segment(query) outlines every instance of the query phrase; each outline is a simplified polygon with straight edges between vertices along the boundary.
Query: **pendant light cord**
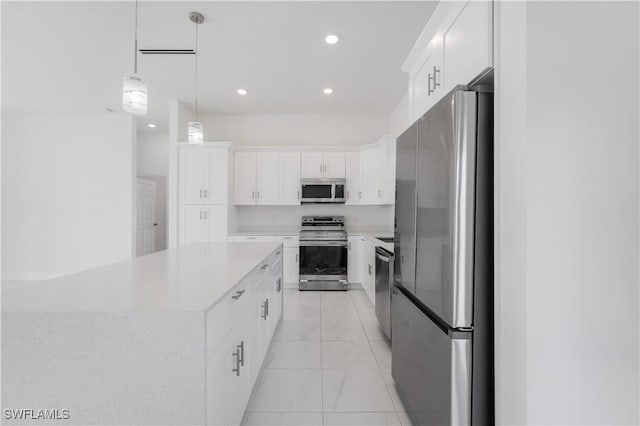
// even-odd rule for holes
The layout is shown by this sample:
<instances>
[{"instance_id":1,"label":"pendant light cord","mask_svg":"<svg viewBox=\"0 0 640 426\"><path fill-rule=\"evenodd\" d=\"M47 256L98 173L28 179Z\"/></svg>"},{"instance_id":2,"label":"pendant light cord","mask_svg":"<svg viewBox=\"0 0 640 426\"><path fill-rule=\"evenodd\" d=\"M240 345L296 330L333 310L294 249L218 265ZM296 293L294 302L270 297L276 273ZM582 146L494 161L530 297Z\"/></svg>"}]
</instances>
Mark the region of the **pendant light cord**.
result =
<instances>
[{"instance_id":1,"label":"pendant light cord","mask_svg":"<svg viewBox=\"0 0 640 426\"><path fill-rule=\"evenodd\" d=\"M196 49L195 60L195 109L196 121L198 121L198 58L199 54L198 45L198 24L196 21L195 26L195 45Z\"/></svg>"},{"instance_id":2,"label":"pendant light cord","mask_svg":"<svg viewBox=\"0 0 640 426\"><path fill-rule=\"evenodd\" d=\"M138 50L138 0L136 0L135 3L135 19L134 40L135 40L134 45L134 74L137 75L137 68L138 62L137 58Z\"/></svg>"}]
</instances>

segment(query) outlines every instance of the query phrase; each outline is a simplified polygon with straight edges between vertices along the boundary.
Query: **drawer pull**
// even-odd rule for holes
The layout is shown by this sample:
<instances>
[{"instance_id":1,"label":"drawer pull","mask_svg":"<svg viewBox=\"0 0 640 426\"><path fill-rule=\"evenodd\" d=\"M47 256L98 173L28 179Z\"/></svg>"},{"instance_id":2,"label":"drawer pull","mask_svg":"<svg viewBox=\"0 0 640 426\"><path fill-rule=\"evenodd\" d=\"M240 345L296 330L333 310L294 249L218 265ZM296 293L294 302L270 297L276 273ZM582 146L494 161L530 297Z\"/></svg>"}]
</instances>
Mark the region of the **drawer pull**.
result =
<instances>
[{"instance_id":1,"label":"drawer pull","mask_svg":"<svg viewBox=\"0 0 640 426\"><path fill-rule=\"evenodd\" d=\"M263 270L267 269L269 265L268 264L264 264L261 266L261 270Z\"/></svg>"},{"instance_id":2,"label":"drawer pull","mask_svg":"<svg viewBox=\"0 0 640 426\"><path fill-rule=\"evenodd\" d=\"M279 292L281 291L282 285L282 280L283 279L279 278L278 279L276 282L276 291Z\"/></svg>"},{"instance_id":3,"label":"drawer pull","mask_svg":"<svg viewBox=\"0 0 640 426\"><path fill-rule=\"evenodd\" d=\"M268 316L268 299L266 299L265 302L262 303L263 312L261 316L262 319L266 320Z\"/></svg>"},{"instance_id":4,"label":"drawer pull","mask_svg":"<svg viewBox=\"0 0 640 426\"><path fill-rule=\"evenodd\" d=\"M276 256L281 254L281 251L278 251L276 254Z\"/></svg>"},{"instance_id":5,"label":"drawer pull","mask_svg":"<svg viewBox=\"0 0 640 426\"><path fill-rule=\"evenodd\" d=\"M237 300L245 293L245 290L238 290L235 295L232 296L232 299Z\"/></svg>"}]
</instances>

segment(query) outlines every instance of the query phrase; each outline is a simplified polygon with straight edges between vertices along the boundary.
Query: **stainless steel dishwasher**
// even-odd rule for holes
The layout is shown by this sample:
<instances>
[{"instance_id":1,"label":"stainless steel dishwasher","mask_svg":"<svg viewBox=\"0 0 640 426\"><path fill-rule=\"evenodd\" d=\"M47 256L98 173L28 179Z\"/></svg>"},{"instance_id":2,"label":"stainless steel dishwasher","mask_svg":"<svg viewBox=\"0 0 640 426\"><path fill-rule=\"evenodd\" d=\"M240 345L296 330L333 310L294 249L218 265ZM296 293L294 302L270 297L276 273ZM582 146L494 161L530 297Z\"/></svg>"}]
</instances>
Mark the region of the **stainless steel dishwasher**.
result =
<instances>
[{"instance_id":1,"label":"stainless steel dishwasher","mask_svg":"<svg viewBox=\"0 0 640 426\"><path fill-rule=\"evenodd\" d=\"M375 312L379 323L387 338L391 340L391 303L393 280L394 272L393 274L394 257L393 253L379 246L375 248Z\"/></svg>"}]
</instances>

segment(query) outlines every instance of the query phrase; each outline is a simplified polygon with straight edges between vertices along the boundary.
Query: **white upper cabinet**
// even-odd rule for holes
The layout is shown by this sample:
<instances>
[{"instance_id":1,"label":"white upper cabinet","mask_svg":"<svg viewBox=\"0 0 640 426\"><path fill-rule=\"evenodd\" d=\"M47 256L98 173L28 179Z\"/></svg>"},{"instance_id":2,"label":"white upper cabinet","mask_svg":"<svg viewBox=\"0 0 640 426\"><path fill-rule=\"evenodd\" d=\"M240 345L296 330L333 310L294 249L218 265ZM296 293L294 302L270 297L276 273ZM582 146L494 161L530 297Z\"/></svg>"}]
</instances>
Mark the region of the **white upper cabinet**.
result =
<instances>
[{"instance_id":1,"label":"white upper cabinet","mask_svg":"<svg viewBox=\"0 0 640 426\"><path fill-rule=\"evenodd\" d=\"M462 10L444 33L443 40L445 54L444 59L444 68L446 72L443 92L447 94L456 84L468 84L482 72L493 64L492 57L492 1L468 1Z\"/></svg>"},{"instance_id":2,"label":"white upper cabinet","mask_svg":"<svg viewBox=\"0 0 640 426\"><path fill-rule=\"evenodd\" d=\"M492 9L494 3L490 0L469 0L452 2L440 2L409 55L402 69L409 73L409 91L411 115L411 121L417 120L456 85L466 85L471 83L493 65Z\"/></svg>"},{"instance_id":3,"label":"white upper cabinet","mask_svg":"<svg viewBox=\"0 0 640 426\"><path fill-rule=\"evenodd\" d=\"M302 163L301 178L345 178L346 173L345 152L302 152Z\"/></svg>"},{"instance_id":4,"label":"white upper cabinet","mask_svg":"<svg viewBox=\"0 0 640 426\"><path fill-rule=\"evenodd\" d=\"M346 155L346 180L345 203L349 205L360 204L360 177L359 172L360 152L348 152Z\"/></svg>"},{"instance_id":5,"label":"white upper cabinet","mask_svg":"<svg viewBox=\"0 0 640 426\"><path fill-rule=\"evenodd\" d=\"M301 188L300 184L301 168L301 160L300 152L279 152L279 167L278 171L279 175L278 179L279 183L278 204L283 205L300 205L300 192Z\"/></svg>"},{"instance_id":6,"label":"white upper cabinet","mask_svg":"<svg viewBox=\"0 0 640 426\"><path fill-rule=\"evenodd\" d=\"M185 148L181 148L179 152L179 180L180 184L179 189L180 204L202 204L203 200L205 183L205 170L207 163L207 153L203 149Z\"/></svg>"},{"instance_id":7,"label":"white upper cabinet","mask_svg":"<svg viewBox=\"0 0 640 426\"><path fill-rule=\"evenodd\" d=\"M227 204L228 200L229 161L228 148L207 148L208 156L208 164L205 170L205 188L204 199L206 204Z\"/></svg>"},{"instance_id":8,"label":"white upper cabinet","mask_svg":"<svg viewBox=\"0 0 640 426\"><path fill-rule=\"evenodd\" d=\"M324 153L320 152L302 152L302 167L301 174L302 178L320 178L324 177Z\"/></svg>"},{"instance_id":9,"label":"white upper cabinet","mask_svg":"<svg viewBox=\"0 0 640 426\"><path fill-rule=\"evenodd\" d=\"M256 155L256 204L273 205L278 203L278 171L279 161L277 152L258 152Z\"/></svg>"},{"instance_id":10,"label":"white upper cabinet","mask_svg":"<svg viewBox=\"0 0 640 426\"><path fill-rule=\"evenodd\" d=\"M180 150L179 173L179 190L180 204L226 204L228 196L228 150L224 148L205 148L183 147Z\"/></svg>"},{"instance_id":11,"label":"white upper cabinet","mask_svg":"<svg viewBox=\"0 0 640 426\"><path fill-rule=\"evenodd\" d=\"M346 174L345 156L345 152L325 152L324 155L324 178L345 178Z\"/></svg>"},{"instance_id":12,"label":"white upper cabinet","mask_svg":"<svg viewBox=\"0 0 640 426\"><path fill-rule=\"evenodd\" d=\"M236 152L234 156L234 204L239 205L252 205L256 203L256 152Z\"/></svg>"}]
</instances>

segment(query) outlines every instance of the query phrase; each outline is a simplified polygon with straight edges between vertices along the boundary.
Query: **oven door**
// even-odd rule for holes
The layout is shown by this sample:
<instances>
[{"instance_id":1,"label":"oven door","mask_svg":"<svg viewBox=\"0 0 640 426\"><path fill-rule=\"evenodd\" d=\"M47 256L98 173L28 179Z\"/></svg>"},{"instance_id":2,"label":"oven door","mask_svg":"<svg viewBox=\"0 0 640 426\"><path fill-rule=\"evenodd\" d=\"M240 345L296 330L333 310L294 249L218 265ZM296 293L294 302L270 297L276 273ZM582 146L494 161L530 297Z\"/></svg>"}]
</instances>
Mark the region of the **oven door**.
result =
<instances>
[{"instance_id":1,"label":"oven door","mask_svg":"<svg viewBox=\"0 0 640 426\"><path fill-rule=\"evenodd\" d=\"M327 202L329 203L334 201L334 185L331 183L302 183L301 188L301 203L310 203Z\"/></svg>"},{"instance_id":2,"label":"oven door","mask_svg":"<svg viewBox=\"0 0 640 426\"><path fill-rule=\"evenodd\" d=\"M347 241L300 241L300 281L330 281L347 280Z\"/></svg>"}]
</instances>

